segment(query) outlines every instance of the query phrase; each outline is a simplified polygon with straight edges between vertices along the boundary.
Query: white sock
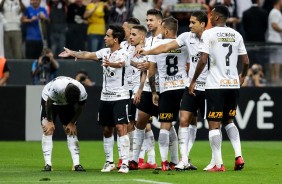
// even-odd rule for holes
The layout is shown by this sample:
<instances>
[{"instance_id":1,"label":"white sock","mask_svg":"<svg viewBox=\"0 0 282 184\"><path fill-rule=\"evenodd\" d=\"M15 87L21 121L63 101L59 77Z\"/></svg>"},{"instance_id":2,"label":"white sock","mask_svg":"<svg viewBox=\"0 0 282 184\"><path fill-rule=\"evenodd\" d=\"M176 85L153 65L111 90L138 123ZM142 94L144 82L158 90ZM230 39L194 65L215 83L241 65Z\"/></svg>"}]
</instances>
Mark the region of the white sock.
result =
<instances>
[{"instance_id":1,"label":"white sock","mask_svg":"<svg viewBox=\"0 0 282 184\"><path fill-rule=\"evenodd\" d=\"M164 129L161 129L159 134L159 138L158 140L160 152L162 162L168 161L167 160L168 155L169 143L169 131Z\"/></svg>"},{"instance_id":2,"label":"white sock","mask_svg":"<svg viewBox=\"0 0 282 184\"><path fill-rule=\"evenodd\" d=\"M120 138L118 134L117 137L117 142L118 154L120 160L121 158L121 151L120 142Z\"/></svg>"},{"instance_id":3,"label":"white sock","mask_svg":"<svg viewBox=\"0 0 282 184\"><path fill-rule=\"evenodd\" d=\"M67 139L68 147L72 157L73 162L73 166L81 164L80 163L79 159L80 155L80 150L78 142L78 140L77 136L71 136L67 135Z\"/></svg>"},{"instance_id":4,"label":"white sock","mask_svg":"<svg viewBox=\"0 0 282 184\"><path fill-rule=\"evenodd\" d=\"M106 161L111 162L113 162L113 152L114 140L114 136L112 135L111 137L107 138L103 137L104 150L106 158Z\"/></svg>"},{"instance_id":5,"label":"white sock","mask_svg":"<svg viewBox=\"0 0 282 184\"><path fill-rule=\"evenodd\" d=\"M130 144L128 135L123 135L125 136L121 136L120 139L121 152L122 164L124 164L128 165L128 161L129 149Z\"/></svg>"},{"instance_id":6,"label":"white sock","mask_svg":"<svg viewBox=\"0 0 282 184\"><path fill-rule=\"evenodd\" d=\"M173 163L178 164L179 160L178 155L178 139L175 128L173 127L175 126L172 126L169 133L169 146L171 161Z\"/></svg>"},{"instance_id":7,"label":"white sock","mask_svg":"<svg viewBox=\"0 0 282 184\"><path fill-rule=\"evenodd\" d=\"M42 149L45 162L45 166L47 164L51 166L52 166L51 158L52 156L53 143L52 139L52 135L49 135L47 136L43 134L42 137Z\"/></svg>"},{"instance_id":8,"label":"white sock","mask_svg":"<svg viewBox=\"0 0 282 184\"><path fill-rule=\"evenodd\" d=\"M127 133L128 134L130 146L129 147L129 153L128 157L130 157L127 159L132 160L133 160L133 142L135 130L132 131Z\"/></svg>"},{"instance_id":9,"label":"white sock","mask_svg":"<svg viewBox=\"0 0 282 184\"><path fill-rule=\"evenodd\" d=\"M147 162L151 164L155 164L156 163L155 160L155 148L154 146L155 142L154 135L152 130L151 130L145 133L145 140L147 143L147 150L146 148L148 158Z\"/></svg>"},{"instance_id":10,"label":"white sock","mask_svg":"<svg viewBox=\"0 0 282 184\"><path fill-rule=\"evenodd\" d=\"M189 131L188 127L179 127L179 144L181 159L184 163L188 163L188 156L187 152L188 146L187 147L188 143Z\"/></svg>"},{"instance_id":11,"label":"white sock","mask_svg":"<svg viewBox=\"0 0 282 184\"><path fill-rule=\"evenodd\" d=\"M238 130L234 123L231 123L227 125L226 124L225 129L230 140L233 147L235 153L235 157L242 156L241 147L239 131Z\"/></svg>"},{"instance_id":12,"label":"white sock","mask_svg":"<svg viewBox=\"0 0 282 184\"><path fill-rule=\"evenodd\" d=\"M215 164L218 166L216 167L221 167L221 166L223 163L221 151L221 147L222 139L220 134L220 130L216 129L212 130L210 130L209 133L209 140L212 151L212 153L214 158Z\"/></svg>"},{"instance_id":13,"label":"white sock","mask_svg":"<svg viewBox=\"0 0 282 184\"><path fill-rule=\"evenodd\" d=\"M193 125L189 125L188 129L189 131L188 143L188 147L187 154L189 158L190 152L191 150L196 138L197 128L197 126Z\"/></svg>"},{"instance_id":14,"label":"white sock","mask_svg":"<svg viewBox=\"0 0 282 184\"><path fill-rule=\"evenodd\" d=\"M141 151L141 146L143 145L145 134L145 130L146 129L142 130L135 128L135 130L133 142L133 160L137 163L138 163L138 159ZM145 151L144 152L145 154Z\"/></svg>"}]
</instances>

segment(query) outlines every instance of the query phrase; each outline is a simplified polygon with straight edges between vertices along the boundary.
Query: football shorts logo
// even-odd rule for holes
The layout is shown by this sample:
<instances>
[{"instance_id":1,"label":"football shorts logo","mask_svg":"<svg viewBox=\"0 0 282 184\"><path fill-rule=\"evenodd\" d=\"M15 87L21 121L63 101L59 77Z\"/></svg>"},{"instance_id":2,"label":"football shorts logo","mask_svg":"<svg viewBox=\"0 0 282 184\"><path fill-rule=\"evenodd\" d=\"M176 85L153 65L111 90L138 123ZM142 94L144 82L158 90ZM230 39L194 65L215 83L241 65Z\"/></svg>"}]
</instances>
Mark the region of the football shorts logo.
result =
<instances>
[{"instance_id":1,"label":"football shorts logo","mask_svg":"<svg viewBox=\"0 0 282 184\"><path fill-rule=\"evenodd\" d=\"M208 118L212 118L216 119L219 118L223 118L223 112L209 112L208 117Z\"/></svg>"}]
</instances>

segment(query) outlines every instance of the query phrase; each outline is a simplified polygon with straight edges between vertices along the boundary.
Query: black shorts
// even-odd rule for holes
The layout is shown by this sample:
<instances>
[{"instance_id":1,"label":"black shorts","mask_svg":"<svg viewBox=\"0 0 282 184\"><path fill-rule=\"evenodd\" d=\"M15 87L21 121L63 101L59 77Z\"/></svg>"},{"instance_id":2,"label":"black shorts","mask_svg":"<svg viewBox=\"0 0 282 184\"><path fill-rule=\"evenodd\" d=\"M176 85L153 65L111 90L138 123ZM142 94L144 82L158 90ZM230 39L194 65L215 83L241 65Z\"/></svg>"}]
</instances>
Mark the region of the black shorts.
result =
<instances>
[{"instance_id":1,"label":"black shorts","mask_svg":"<svg viewBox=\"0 0 282 184\"><path fill-rule=\"evenodd\" d=\"M52 112L53 122L55 123L57 115L58 115L60 120L63 125L68 125L73 118L75 114L75 105L71 105L67 104L68 105L52 105ZM41 100L41 123L44 118L47 118L46 111L46 106L45 108L46 101L42 99Z\"/></svg>"},{"instance_id":2,"label":"black shorts","mask_svg":"<svg viewBox=\"0 0 282 184\"><path fill-rule=\"evenodd\" d=\"M197 113L199 109L202 118L204 118L205 104L205 91L201 91L197 90L194 91L196 95L197 96L191 95L190 96L189 91L188 87L186 87L182 97L181 105L180 106L180 110L187 111L194 113L195 118L198 114Z\"/></svg>"},{"instance_id":3,"label":"black shorts","mask_svg":"<svg viewBox=\"0 0 282 184\"><path fill-rule=\"evenodd\" d=\"M183 95L184 89L179 89L177 90L172 90L164 92L159 95L159 121L162 122L170 122L175 121L178 119L179 115L180 103Z\"/></svg>"},{"instance_id":4,"label":"black shorts","mask_svg":"<svg viewBox=\"0 0 282 184\"><path fill-rule=\"evenodd\" d=\"M206 116L207 120L216 121L226 121L230 119L234 119L236 114L237 104L238 106L239 93L239 89L206 89L205 93L207 106L206 107Z\"/></svg>"},{"instance_id":5,"label":"black shorts","mask_svg":"<svg viewBox=\"0 0 282 184\"><path fill-rule=\"evenodd\" d=\"M137 109L134 103L133 104L133 99L130 99L128 105L128 115L129 121L135 121L136 119L136 109Z\"/></svg>"},{"instance_id":6,"label":"black shorts","mask_svg":"<svg viewBox=\"0 0 282 184\"><path fill-rule=\"evenodd\" d=\"M153 116L157 117L158 115L158 107L153 104L152 99L152 93L150 92L143 91L141 95L141 99L139 104L137 105L136 105L138 109L152 116Z\"/></svg>"},{"instance_id":7,"label":"black shorts","mask_svg":"<svg viewBox=\"0 0 282 184\"><path fill-rule=\"evenodd\" d=\"M101 101L99 108L98 120L98 124L102 126L116 127L114 126L117 124L128 124L129 120L128 119L128 99L124 99L126 100L108 101Z\"/></svg>"}]
</instances>

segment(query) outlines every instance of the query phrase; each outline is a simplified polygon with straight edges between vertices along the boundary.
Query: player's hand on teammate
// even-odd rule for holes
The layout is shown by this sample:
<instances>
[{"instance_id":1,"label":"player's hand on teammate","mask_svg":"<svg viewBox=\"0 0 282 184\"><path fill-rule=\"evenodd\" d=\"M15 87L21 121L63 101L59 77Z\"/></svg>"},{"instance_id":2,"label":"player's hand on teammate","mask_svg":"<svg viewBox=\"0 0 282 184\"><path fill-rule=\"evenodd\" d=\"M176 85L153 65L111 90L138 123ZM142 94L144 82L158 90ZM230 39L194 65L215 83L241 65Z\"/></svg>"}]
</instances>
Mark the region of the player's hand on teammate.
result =
<instances>
[{"instance_id":1,"label":"player's hand on teammate","mask_svg":"<svg viewBox=\"0 0 282 184\"><path fill-rule=\"evenodd\" d=\"M68 124L65 128L65 133L68 135L73 136L77 135L77 131L75 123L70 123L72 122L68 123Z\"/></svg>"},{"instance_id":2,"label":"player's hand on teammate","mask_svg":"<svg viewBox=\"0 0 282 184\"><path fill-rule=\"evenodd\" d=\"M53 122L52 121L48 121L46 120L42 125L43 131L45 136L46 135L53 135L55 128L55 126Z\"/></svg>"},{"instance_id":3,"label":"player's hand on teammate","mask_svg":"<svg viewBox=\"0 0 282 184\"><path fill-rule=\"evenodd\" d=\"M195 82L191 81L189 88L189 94L195 96L196 96L194 92L195 84Z\"/></svg>"},{"instance_id":4,"label":"player's hand on teammate","mask_svg":"<svg viewBox=\"0 0 282 184\"><path fill-rule=\"evenodd\" d=\"M158 106L159 99L159 95L156 93L152 93L152 100L154 105Z\"/></svg>"},{"instance_id":5,"label":"player's hand on teammate","mask_svg":"<svg viewBox=\"0 0 282 184\"><path fill-rule=\"evenodd\" d=\"M142 62L137 64L137 69L142 70L140 71L145 71L149 69L150 65L150 63L146 61Z\"/></svg>"}]
</instances>

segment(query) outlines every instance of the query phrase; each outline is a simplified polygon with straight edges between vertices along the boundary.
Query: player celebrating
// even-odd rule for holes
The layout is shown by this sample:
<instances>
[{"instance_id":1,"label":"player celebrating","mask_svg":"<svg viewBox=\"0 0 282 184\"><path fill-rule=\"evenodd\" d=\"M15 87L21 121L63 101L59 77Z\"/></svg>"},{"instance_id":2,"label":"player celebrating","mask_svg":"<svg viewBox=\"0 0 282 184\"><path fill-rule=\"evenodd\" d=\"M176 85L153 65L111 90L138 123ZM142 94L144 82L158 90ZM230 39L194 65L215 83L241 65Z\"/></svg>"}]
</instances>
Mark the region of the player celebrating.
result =
<instances>
[{"instance_id":1,"label":"player celebrating","mask_svg":"<svg viewBox=\"0 0 282 184\"><path fill-rule=\"evenodd\" d=\"M227 7L219 5L212 10L210 19L213 26L214 27L203 32L201 39L203 40L199 50L201 54L194 76L189 87L189 93L195 95L194 91L197 79L206 65L209 61L209 70L205 86L206 90L205 92L207 104L206 109L206 115L209 125L209 139L215 166L207 171L216 172L225 171L222 158L221 147L222 139L220 129L220 123L224 124L227 131L232 144L235 148L235 163L234 170L239 170L243 169L244 161L242 157L240 139L239 133L237 127L234 125L233 120L236 114L236 110L239 96L239 90L240 86L243 82L248 70L249 62L248 56L246 50L242 36L238 32L233 29L226 27L226 23L229 13ZM237 69L238 55L242 63L242 72L239 77Z\"/></svg>"},{"instance_id":2,"label":"player celebrating","mask_svg":"<svg viewBox=\"0 0 282 184\"><path fill-rule=\"evenodd\" d=\"M127 68L130 64L127 52L119 47L125 36L125 31L120 25L110 25L105 37L105 45L108 47L95 52L78 52L70 50L66 48L59 56L64 57L72 56L81 59L89 59L99 61L99 59L103 59L103 86L101 94L101 101L99 109L99 124L103 126L104 144L104 149L106 157L106 162L101 172L111 172L115 167L113 160L114 132L115 127L120 138L122 164L118 172L123 173L128 173L129 138L127 134L128 114L127 115L128 109L129 92L126 79L126 72Z\"/></svg>"},{"instance_id":3,"label":"player celebrating","mask_svg":"<svg viewBox=\"0 0 282 184\"><path fill-rule=\"evenodd\" d=\"M77 81L71 78L62 76L56 78L48 83L44 88L42 92L41 107L41 123L43 131L42 142L42 147L45 164L43 171L52 171L52 164L51 160L53 145L52 137L55 129L54 123L56 120L57 115L59 116L66 134L67 136L68 147L70 151L72 157L73 163L72 171L85 171L83 167L80 164L79 158L80 152L77 135L77 130L76 126L77 120L81 113L87 98L87 94L83 85Z\"/></svg>"},{"instance_id":4,"label":"player celebrating","mask_svg":"<svg viewBox=\"0 0 282 184\"><path fill-rule=\"evenodd\" d=\"M196 137L197 127L196 125L197 121L197 112L199 108L201 111L201 115L204 115L203 111L204 107L204 89L206 77L207 66L203 71L197 81L196 90L197 96L189 95L188 91L188 87L193 76L199 57L198 51L198 47L200 42L200 38L202 34L205 29L208 19L206 13L201 11L193 12L190 18L190 23L189 25L191 32L187 32L180 35L175 39L167 43L161 45L153 49L146 51L143 49L139 49L138 53L147 55L152 54L166 53L172 50L178 49L184 47L188 49L189 53L189 70L188 79L186 85L186 89L183 95L180 108L180 115L179 140L179 144L181 157L181 161L174 167L178 170L185 170L187 169L194 170L198 169L194 165L190 163L188 158L191 149L194 143Z\"/></svg>"},{"instance_id":5,"label":"player celebrating","mask_svg":"<svg viewBox=\"0 0 282 184\"><path fill-rule=\"evenodd\" d=\"M150 63L149 76L150 85L152 90L153 102L154 104L159 106L159 120L161 124L158 142L159 142L160 153L162 162L161 167L162 171L170 170L168 161L167 160L170 139L173 139L170 141L177 141L177 136L175 131L174 136L170 136L170 130L172 126L172 121L176 121L178 118L180 103L184 90L185 86L185 82L187 78L186 67L188 56L187 48L184 46L179 49L171 50L166 53L162 53L158 55L150 55L148 59ZM159 41L157 45L164 44L170 42L176 38L178 27L178 21L170 16L169 18L163 19L162 24L162 36L166 39ZM160 96L156 93L155 84L155 70L157 67L159 75ZM178 147L175 148L178 150Z\"/></svg>"}]
</instances>

